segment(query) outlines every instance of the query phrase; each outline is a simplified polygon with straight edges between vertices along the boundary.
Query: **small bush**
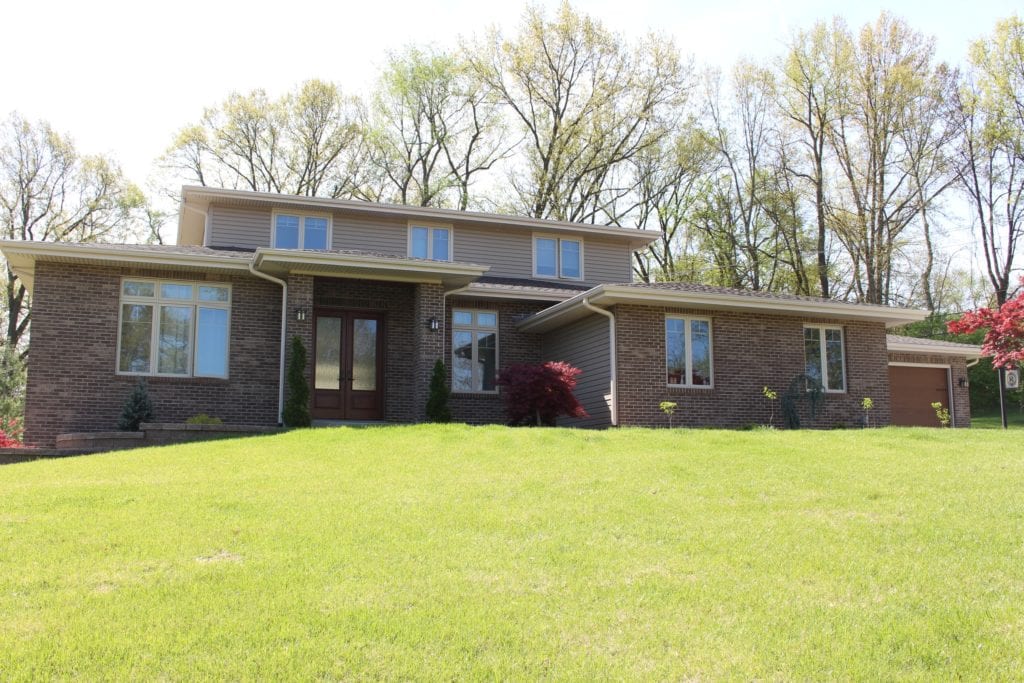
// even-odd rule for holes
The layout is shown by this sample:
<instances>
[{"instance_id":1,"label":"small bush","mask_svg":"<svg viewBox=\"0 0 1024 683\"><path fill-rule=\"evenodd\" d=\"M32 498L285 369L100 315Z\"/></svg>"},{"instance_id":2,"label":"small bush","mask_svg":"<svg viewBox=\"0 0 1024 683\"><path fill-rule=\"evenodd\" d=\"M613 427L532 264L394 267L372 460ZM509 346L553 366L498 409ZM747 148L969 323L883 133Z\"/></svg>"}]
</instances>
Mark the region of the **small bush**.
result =
<instances>
[{"instance_id":1,"label":"small bush","mask_svg":"<svg viewBox=\"0 0 1024 683\"><path fill-rule=\"evenodd\" d=\"M936 413L936 417L942 427L950 427L951 419L950 411L946 408L945 408L941 402L934 402L929 404Z\"/></svg>"},{"instance_id":2,"label":"small bush","mask_svg":"<svg viewBox=\"0 0 1024 683\"><path fill-rule=\"evenodd\" d=\"M148 392L148 386L144 377L139 379L125 403L117 428L122 431L138 431L142 422L153 422L153 408Z\"/></svg>"},{"instance_id":3,"label":"small bush","mask_svg":"<svg viewBox=\"0 0 1024 683\"><path fill-rule=\"evenodd\" d=\"M448 403L450 395L446 379L446 367L442 360L438 359L434 365L429 386L429 394L426 406L426 413L428 421L436 423L447 423L451 421L451 413Z\"/></svg>"},{"instance_id":4,"label":"small bush","mask_svg":"<svg viewBox=\"0 0 1024 683\"><path fill-rule=\"evenodd\" d=\"M286 427L308 427L311 423L309 408L310 389L305 373L307 358L307 352L300 337L294 336L292 342L287 378L288 392L288 398L283 413L283 420Z\"/></svg>"},{"instance_id":5,"label":"small bush","mask_svg":"<svg viewBox=\"0 0 1024 683\"><path fill-rule=\"evenodd\" d=\"M186 420L186 424L195 425L218 425L223 424L223 420L218 417L213 417L203 413L191 417Z\"/></svg>"},{"instance_id":6,"label":"small bush","mask_svg":"<svg viewBox=\"0 0 1024 683\"><path fill-rule=\"evenodd\" d=\"M518 364L509 366L498 375L497 384L505 388L503 392L510 425L539 425L554 426L559 416L584 417L588 415L573 393L580 370L565 362L547 362L542 364Z\"/></svg>"},{"instance_id":7,"label":"small bush","mask_svg":"<svg viewBox=\"0 0 1024 683\"><path fill-rule=\"evenodd\" d=\"M21 422L16 418L0 419L0 448L19 448L23 447L22 437L23 433Z\"/></svg>"}]
</instances>

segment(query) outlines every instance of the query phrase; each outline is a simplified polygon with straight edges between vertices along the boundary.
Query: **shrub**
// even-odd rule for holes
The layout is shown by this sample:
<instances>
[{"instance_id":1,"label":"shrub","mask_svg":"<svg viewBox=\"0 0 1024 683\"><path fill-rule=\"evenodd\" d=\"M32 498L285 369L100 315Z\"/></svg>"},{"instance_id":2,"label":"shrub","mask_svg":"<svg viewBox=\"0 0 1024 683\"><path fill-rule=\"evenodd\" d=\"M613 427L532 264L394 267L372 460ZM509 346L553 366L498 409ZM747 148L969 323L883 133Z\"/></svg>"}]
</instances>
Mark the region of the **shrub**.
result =
<instances>
[{"instance_id":1,"label":"shrub","mask_svg":"<svg viewBox=\"0 0 1024 683\"><path fill-rule=\"evenodd\" d=\"M436 423L447 423L451 421L451 413L448 403L450 395L446 380L446 367L442 360L438 359L434 365L429 386L429 394L426 406L426 413L428 421Z\"/></svg>"},{"instance_id":2,"label":"shrub","mask_svg":"<svg viewBox=\"0 0 1024 683\"><path fill-rule=\"evenodd\" d=\"M516 364L501 370L496 384L505 387L504 394L510 425L541 425L554 426L559 416L586 417L585 411L573 394L581 370L565 362L548 362L541 364Z\"/></svg>"},{"instance_id":3,"label":"shrub","mask_svg":"<svg viewBox=\"0 0 1024 683\"><path fill-rule=\"evenodd\" d=\"M673 416L675 411L678 406L677 402L667 401L662 401L659 405L659 409L668 416L669 422L669 427L672 428L673 424Z\"/></svg>"},{"instance_id":4,"label":"shrub","mask_svg":"<svg viewBox=\"0 0 1024 683\"><path fill-rule=\"evenodd\" d=\"M942 427L950 427L951 419L950 411L940 402L934 402L930 404L933 410L935 411L937 419Z\"/></svg>"},{"instance_id":5,"label":"shrub","mask_svg":"<svg viewBox=\"0 0 1024 683\"><path fill-rule=\"evenodd\" d=\"M23 433L22 426L19 419L13 418L7 419L0 419L0 448L19 448L23 447L22 437Z\"/></svg>"},{"instance_id":6,"label":"shrub","mask_svg":"<svg viewBox=\"0 0 1024 683\"><path fill-rule=\"evenodd\" d=\"M191 417L186 420L186 424L197 425L218 425L223 424L223 420L218 417L213 417L203 413Z\"/></svg>"},{"instance_id":7,"label":"shrub","mask_svg":"<svg viewBox=\"0 0 1024 683\"><path fill-rule=\"evenodd\" d=\"M148 386L144 377L140 379L125 402L117 428L122 431L138 431L142 422L153 422L153 408L148 392Z\"/></svg>"},{"instance_id":8,"label":"shrub","mask_svg":"<svg viewBox=\"0 0 1024 683\"><path fill-rule=\"evenodd\" d=\"M17 350L9 344L0 342L0 422L21 417L24 411L24 395L26 377L25 364Z\"/></svg>"},{"instance_id":9,"label":"shrub","mask_svg":"<svg viewBox=\"0 0 1024 683\"><path fill-rule=\"evenodd\" d=\"M300 337L295 336L292 341L287 378L288 396L283 413L283 420L286 427L308 427L311 423L309 408L310 389L305 373L307 358L307 352Z\"/></svg>"}]
</instances>

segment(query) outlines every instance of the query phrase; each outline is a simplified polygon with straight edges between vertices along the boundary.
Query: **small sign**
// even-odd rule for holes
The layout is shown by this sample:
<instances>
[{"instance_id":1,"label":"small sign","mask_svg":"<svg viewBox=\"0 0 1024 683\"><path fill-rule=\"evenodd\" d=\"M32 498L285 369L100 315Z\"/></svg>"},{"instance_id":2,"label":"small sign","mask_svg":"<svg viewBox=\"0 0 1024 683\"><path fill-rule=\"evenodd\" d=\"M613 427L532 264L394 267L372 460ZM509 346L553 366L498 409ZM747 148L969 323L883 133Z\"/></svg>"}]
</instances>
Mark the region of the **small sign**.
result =
<instances>
[{"instance_id":1,"label":"small sign","mask_svg":"<svg viewBox=\"0 0 1024 683\"><path fill-rule=\"evenodd\" d=\"M1005 388L1009 390L1018 390L1021 386L1020 369L1005 370Z\"/></svg>"}]
</instances>

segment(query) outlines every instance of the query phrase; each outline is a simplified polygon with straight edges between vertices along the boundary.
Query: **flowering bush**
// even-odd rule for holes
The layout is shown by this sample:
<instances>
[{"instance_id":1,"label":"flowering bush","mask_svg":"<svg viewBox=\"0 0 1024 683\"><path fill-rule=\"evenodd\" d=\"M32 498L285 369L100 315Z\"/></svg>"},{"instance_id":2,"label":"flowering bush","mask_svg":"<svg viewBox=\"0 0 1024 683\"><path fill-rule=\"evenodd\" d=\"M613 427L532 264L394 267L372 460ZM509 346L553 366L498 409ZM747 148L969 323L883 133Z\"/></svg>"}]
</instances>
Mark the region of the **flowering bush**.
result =
<instances>
[{"instance_id":1,"label":"flowering bush","mask_svg":"<svg viewBox=\"0 0 1024 683\"><path fill-rule=\"evenodd\" d=\"M19 448L23 446L22 440L23 429L20 421L16 418L12 418L7 420L0 419L0 448Z\"/></svg>"},{"instance_id":2,"label":"flowering bush","mask_svg":"<svg viewBox=\"0 0 1024 683\"><path fill-rule=\"evenodd\" d=\"M511 425L541 425L554 426L559 416L586 417L586 412L573 394L581 370L565 362L548 362L541 364L516 364L501 370L496 383L505 388L503 392Z\"/></svg>"}]
</instances>

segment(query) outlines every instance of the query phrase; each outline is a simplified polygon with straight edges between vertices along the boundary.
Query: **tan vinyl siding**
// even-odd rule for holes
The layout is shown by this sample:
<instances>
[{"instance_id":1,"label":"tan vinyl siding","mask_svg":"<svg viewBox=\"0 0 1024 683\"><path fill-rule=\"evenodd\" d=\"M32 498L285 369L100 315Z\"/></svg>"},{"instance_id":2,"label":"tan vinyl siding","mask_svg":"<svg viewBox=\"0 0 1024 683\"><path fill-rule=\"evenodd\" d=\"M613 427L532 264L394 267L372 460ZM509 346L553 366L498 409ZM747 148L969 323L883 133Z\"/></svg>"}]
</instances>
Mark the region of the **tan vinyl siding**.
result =
<instances>
[{"instance_id":1,"label":"tan vinyl siding","mask_svg":"<svg viewBox=\"0 0 1024 683\"><path fill-rule=\"evenodd\" d=\"M258 209L212 206L209 210L209 233L207 241L208 246L253 249L270 246L271 224L271 213L269 209Z\"/></svg>"},{"instance_id":2,"label":"tan vinyl siding","mask_svg":"<svg viewBox=\"0 0 1024 683\"><path fill-rule=\"evenodd\" d=\"M404 256L408 255L408 223L403 219L370 215L366 216L337 213L333 215L333 233L332 248L337 249L361 250L391 255Z\"/></svg>"},{"instance_id":3,"label":"tan vinyl siding","mask_svg":"<svg viewBox=\"0 0 1024 683\"><path fill-rule=\"evenodd\" d=\"M453 261L490 266L488 275L502 277L533 278L533 231L467 222L453 226ZM408 222L405 218L334 212L332 216L332 248L366 251L405 257L408 253ZM210 212L209 246L230 246L252 249L271 246L271 209L212 206ZM631 281L632 256L628 245L622 241L582 235L584 279L581 284L621 283Z\"/></svg>"},{"instance_id":4,"label":"tan vinyl siding","mask_svg":"<svg viewBox=\"0 0 1024 683\"><path fill-rule=\"evenodd\" d=\"M605 317L594 314L575 323L550 332L542 338L542 356L545 361L565 361L582 370L575 392L576 396L588 414L588 418L559 418L559 426L580 427L605 427L611 424L609 321Z\"/></svg>"}]
</instances>

